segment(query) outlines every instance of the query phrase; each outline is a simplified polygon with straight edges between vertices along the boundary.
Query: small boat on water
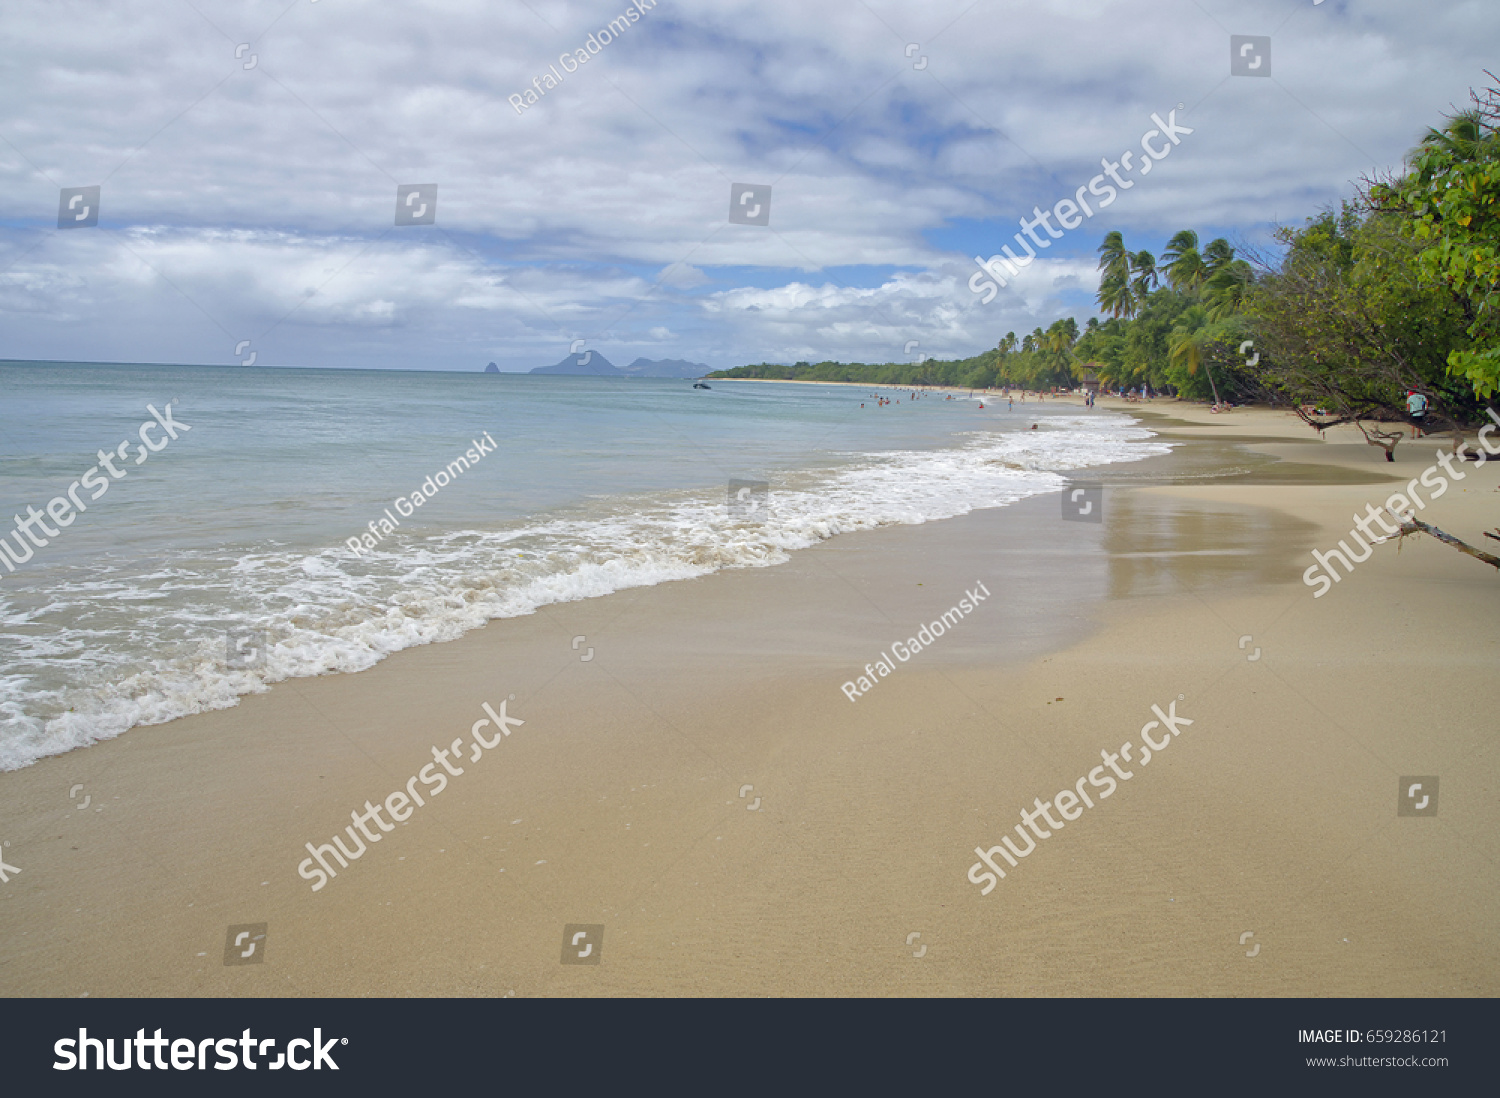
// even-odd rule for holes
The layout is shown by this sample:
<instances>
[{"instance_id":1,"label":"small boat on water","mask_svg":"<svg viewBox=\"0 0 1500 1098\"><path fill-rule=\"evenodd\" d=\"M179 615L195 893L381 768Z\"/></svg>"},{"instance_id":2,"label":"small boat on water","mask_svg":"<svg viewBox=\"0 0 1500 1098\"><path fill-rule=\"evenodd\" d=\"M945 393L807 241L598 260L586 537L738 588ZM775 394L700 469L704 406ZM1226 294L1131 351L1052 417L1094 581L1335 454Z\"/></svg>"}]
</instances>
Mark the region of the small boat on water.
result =
<instances>
[{"instance_id":1,"label":"small boat on water","mask_svg":"<svg viewBox=\"0 0 1500 1098\"><path fill-rule=\"evenodd\" d=\"M693 389L701 389L708 390L712 387L702 380L699 380L694 382Z\"/></svg>"}]
</instances>

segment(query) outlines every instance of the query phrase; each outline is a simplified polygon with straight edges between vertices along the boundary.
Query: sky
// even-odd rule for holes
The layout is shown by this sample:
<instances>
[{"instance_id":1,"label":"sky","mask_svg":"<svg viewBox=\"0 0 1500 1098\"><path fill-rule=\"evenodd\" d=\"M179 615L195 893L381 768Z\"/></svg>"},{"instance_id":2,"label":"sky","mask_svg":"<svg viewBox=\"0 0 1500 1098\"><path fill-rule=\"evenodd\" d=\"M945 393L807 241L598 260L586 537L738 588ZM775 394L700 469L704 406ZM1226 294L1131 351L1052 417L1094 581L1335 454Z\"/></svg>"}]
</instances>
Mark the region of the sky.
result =
<instances>
[{"instance_id":1,"label":"sky","mask_svg":"<svg viewBox=\"0 0 1500 1098\"><path fill-rule=\"evenodd\" d=\"M1500 3L1391 0L923 0L548 2L544 0L7 0L0 10L0 359L461 370L527 370L588 347L623 365L637 357L686 359L720 369L753 362L888 361L968 356L1063 316L1096 315L1097 248L1106 231L1121 230L1129 247L1159 253L1179 228L1265 250L1276 224L1294 225L1351 195L1360 176L1394 169L1424 132L1486 83L1500 43ZM1014 241L1024 217L1043 248L991 294L977 263ZM100 187L96 221L59 227L64 188ZM398 187L436 185L436 204L414 224L399 224ZM1101 177L1109 162L1130 185L1103 208ZM1043 227L1033 220L1084 189L1088 217L1063 206ZM771 188L753 192L730 221L735 184ZM430 190L404 208L419 215Z\"/></svg>"}]
</instances>

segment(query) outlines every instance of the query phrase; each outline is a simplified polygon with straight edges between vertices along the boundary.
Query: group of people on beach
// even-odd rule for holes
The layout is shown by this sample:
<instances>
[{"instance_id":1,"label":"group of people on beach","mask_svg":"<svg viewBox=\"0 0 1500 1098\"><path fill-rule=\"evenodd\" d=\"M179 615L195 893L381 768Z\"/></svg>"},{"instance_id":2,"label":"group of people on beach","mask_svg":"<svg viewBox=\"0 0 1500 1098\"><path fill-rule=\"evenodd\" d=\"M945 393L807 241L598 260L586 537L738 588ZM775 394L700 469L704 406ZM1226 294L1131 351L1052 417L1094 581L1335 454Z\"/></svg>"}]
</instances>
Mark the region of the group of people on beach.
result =
<instances>
[{"instance_id":1,"label":"group of people on beach","mask_svg":"<svg viewBox=\"0 0 1500 1098\"><path fill-rule=\"evenodd\" d=\"M1018 389L1013 392L1008 386L1000 391L1007 401L1007 410L1013 410L1017 397L1023 404L1029 394L1038 401L1044 400L1048 394L1042 391L1030 391ZM869 394L875 399L877 407L900 403L900 395L894 398L885 396L877 392ZM1086 407L1095 407L1095 393L1091 389L1084 392ZM914 401L928 394L910 390L906 396L907 401ZM976 392L994 393L992 386L981 390L970 389L969 396L972 400ZM1054 387L1050 393L1054 398L1068 394L1064 391ZM982 395L979 400L979 407L982 411L986 406ZM959 398L948 393L944 400L951 401ZM867 407L868 402L861 402L860 408Z\"/></svg>"},{"instance_id":2,"label":"group of people on beach","mask_svg":"<svg viewBox=\"0 0 1500 1098\"><path fill-rule=\"evenodd\" d=\"M877 403L877 407L888 405L899 401L899 397L894 399L885 397L877 393L871 395L875 396ZM913 391L908 394L908 400L913 401L917 400L921 394ZM859 407L864 408L866 405L863 401Z\"/></svg>"},{"instance_id":3,"label":"group of people on beach","mask_svg":"<svg viewBox=\"0 0 1500 1098\"><path fill-rule=\"evenodd\" d=\"M1406 398L1407 417L1413 431L1413 438L1425 437L1425 417L1430 405L1429 397L1413 389L1408 391ZM1111 395L1104 389L1087 388L1083 391L1085 408L1096 407L1097 396L1102 392L1130 403L1152 400L1154 395L1146 384L1128 389L1117 387ZM1014 410L1017 397L1023 404L1029 394L1041 402L1047 394L1040 391L1029 393L1025 390L1012 390L1007 387L1000 391L1007 401L1007 410ZM1229 412L1235 405L1227 401L1218 401L1208 408L1211 413ZM899 394L893 398L874 393L878 407L901 402ZM1303 411L1310 415L1328 415L1327 410L1320 407L1305 406ZM906 394L907 401L915 401L925 394L913 390ZM1055 397L1066 394L1054 388L1051 394ZM956 398L949 393L944 399L950 401ZM979 406L982 410L985 406L982 397ZM861 402L860 407L865 408L867 403Z\"/></svg>"}]
</instances>

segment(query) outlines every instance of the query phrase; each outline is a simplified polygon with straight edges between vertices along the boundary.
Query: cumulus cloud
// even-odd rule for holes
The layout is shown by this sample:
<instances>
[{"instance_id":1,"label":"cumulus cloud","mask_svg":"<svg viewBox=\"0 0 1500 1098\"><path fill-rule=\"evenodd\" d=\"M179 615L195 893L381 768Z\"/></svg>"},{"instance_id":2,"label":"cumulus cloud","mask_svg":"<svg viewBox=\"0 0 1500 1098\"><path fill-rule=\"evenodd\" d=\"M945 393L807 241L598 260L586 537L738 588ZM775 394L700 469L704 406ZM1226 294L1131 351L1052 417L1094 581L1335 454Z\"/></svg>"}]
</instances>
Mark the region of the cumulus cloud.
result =
<instances>
[{"instance_id":1,"label":"cumulus cloud","mask_svg":"<svg viewBox=\"0 0 1500 1098\"><path fill-rule=\"evenodd\" d=\"M1107 0L924 5L730 0L706 7L662 0L520 114L509 101L624 10L626 3L338 0L196 0L190 7L135 0L13 0L5 11L12 63L1 72L0 179L8 199L0 228L0 357L228 362L239 339L256 339L262 364L524 368L558 359L575 337L723 366L789 358L895 359L906 341L966 354L1067 311L1086 317L1096 280L1092 251L1105 230L1122 229L1133 247L1157 248L1177 227L1262 240L1274 220L1295 221L1338 199L1363 172L1393 165L1436 117L1481 81L1500 11L1476 0L1431 10L1388 0L1310 5L1209 0L1146 7ZM1066 239L985 307L967 288L974 254L992 255L1036 205L1047 208L1139 140L1151 113L1174 109L1194 132L1155 173ZM1272 78L1229 77L1229 33L1271 35ZM58 230L59 188L101 185L99 228ZM770 225L729 223L731 183L770 185ZM396 226L396 187L437 183L435 224Z\"/></svg>"}]
</instances>

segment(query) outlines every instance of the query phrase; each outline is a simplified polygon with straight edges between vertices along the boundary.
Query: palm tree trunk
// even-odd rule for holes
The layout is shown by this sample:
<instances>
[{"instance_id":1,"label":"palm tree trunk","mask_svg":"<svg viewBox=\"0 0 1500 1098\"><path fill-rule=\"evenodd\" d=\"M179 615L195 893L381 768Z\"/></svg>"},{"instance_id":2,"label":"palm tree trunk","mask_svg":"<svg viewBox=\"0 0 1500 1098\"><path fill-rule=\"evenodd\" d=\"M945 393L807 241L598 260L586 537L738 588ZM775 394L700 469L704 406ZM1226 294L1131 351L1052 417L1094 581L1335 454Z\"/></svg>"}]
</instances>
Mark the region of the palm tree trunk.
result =
<instances>
[{"instance_id":1,"label":"palm tree trunk","mask_svg":"<svg viewBox=\"0 0 1500 1098\"><path fill-rule=\"evenodd\" d=\"M1207 358L1204 358L1203 363L1205 373L1210 383L1214 398L1215 407L1220 404L1220 400Z\"/></svg>"}]
</instances>

